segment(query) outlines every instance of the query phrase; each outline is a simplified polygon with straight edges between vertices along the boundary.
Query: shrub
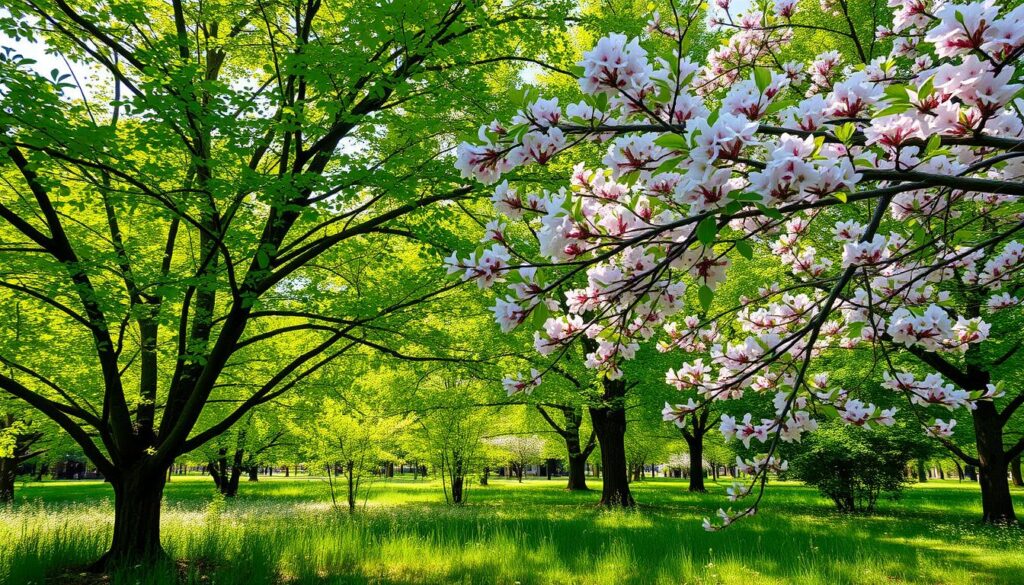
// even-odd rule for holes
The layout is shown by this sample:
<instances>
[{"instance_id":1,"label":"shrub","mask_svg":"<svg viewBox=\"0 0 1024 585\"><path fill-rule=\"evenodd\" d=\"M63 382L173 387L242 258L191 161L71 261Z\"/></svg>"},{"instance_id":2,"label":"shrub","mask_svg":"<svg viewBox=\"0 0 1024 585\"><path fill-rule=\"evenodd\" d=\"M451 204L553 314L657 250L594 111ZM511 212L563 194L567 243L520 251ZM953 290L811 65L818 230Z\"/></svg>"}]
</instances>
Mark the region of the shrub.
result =
<instances>
[{"instance_id":1,"label":"shrub","mask_svg":"<svg viewBox=\"0 0 1024 585\"><path fill-rule=\"evenodd\" d=\"M818 432L808 435L801 444L794 445L789 455L790 467L787 475L818 488L822 495L833 500L838 510L845 513L872 512L881 493L897 499L906 482L905 468L924 446L923 441L906 428L894 428L892 432L881 432L871 429L848 425L834 421L822 425Z\"/></svg>"}]
</instances>

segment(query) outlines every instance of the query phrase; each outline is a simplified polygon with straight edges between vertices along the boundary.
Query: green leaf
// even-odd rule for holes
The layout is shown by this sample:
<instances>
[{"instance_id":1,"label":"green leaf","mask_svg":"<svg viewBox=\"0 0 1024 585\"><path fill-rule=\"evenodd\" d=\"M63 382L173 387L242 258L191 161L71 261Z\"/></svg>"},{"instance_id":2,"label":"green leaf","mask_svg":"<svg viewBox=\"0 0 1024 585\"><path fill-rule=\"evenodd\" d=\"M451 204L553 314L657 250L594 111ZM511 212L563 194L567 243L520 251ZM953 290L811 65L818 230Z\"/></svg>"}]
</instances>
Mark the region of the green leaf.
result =
<instances>
[{"instance_id":1,"label":"green leaf","mask_svg":"<svg viewBox=\"0 0 1024 585\"><path fill-rule=\"evenodd\" d=\"M714 243L718 230L717 222L715 216L707 216L698 225L696 231L699 241L706 246L708 246Z\"/></svg>"},{"instance_id":2,"label":"green leaf","mask_svg":"<svg viewBox=\"0 0 1024 585\"><path fill-rule=\"evenodd\" d=\"M531 316L531 323L534 329L541 329L549 316L550 312L546 304L544 302L539 303L533 308Z\"/></svg>"},{"instance_id":3,"label":"green leaf","mask_svg":"<svg viewBox=\"0 0 1024 585\"><path fill-rule=\"evenodd\" d=\"M866 324L865 322L852 322L847 327L847 336L851 338L856 338L860 337L863 329Z\"/></svg>"},{"instance_id":4,"label":"green leaf","mask_svg":"<svg viewBox=\"0 0 1024 585\"><path fill-rule=\"evenodd\" d=\"M710 307L714 298L714 291L706 285L702 285L698 291L698 299L705 313Z\"/></svg>"},{"instance_id":5,"label":"green leaf","mask_svg":"<svg viewBox=\"0 0 1024 585\"><path fill-rule=\"evenodd\" d=\"M663 173L672 172L678 170L679 164L687 157L683 156L679 156L677 157L672 157L664 161L653 171L652 176L656 176Z\"/></svg>"},{"instance_id":6,"label":"green leaf","mask_svg":"<svg viewBox=\"0 0 1024 585\"><path fill-rule=\"evenodd\" d=\"M771 208L764 205L757 205L758 209L765 215L770 218L777 220L783 220L784 218L783 214L775 208Z\"/></svg>"},{"instance_id":7,"label":"green leaf","mask_svg":"<svg viewBox=\"0 0 1024 585\"><path fill-rule=\"evenodd\" d=\"M928 140L924 152L926 154L938 150L941 146L941 136L938 134L933 134Z\"/></svg>"},{"instance_id":8,"label":"green leaf","mask_svg":"<svg viewBox=\"0 0 1024 585\"><path fill-rule=\"evenodd\" d=\"M910 98L906 86L898 84L895 84L884 87L884 94L888 97L887 101L896 102L909 103Z\"/></svg>"},{"instance_id":9,"label":"green leaf","mask_svg":"<svg viewBox=\"0 0 1024 585\"><path fill-rule=\"evenodd\" d=\"M834 128L834 135L844 144L849 145L856 130L856 125L850 121Z\"/></svg>"},{"instance_id":10,"label":"green leaf","mask_svg":"<svg viewBox=\"0 0 1024 585\"><path fill-rule=\"evenodd\" d=\"M771 83L772 76L770 71L766 68L760 67L754 68L754 80L758 89L762 94L766 90Z\"/></svg>"},{"instance_id":11,"label":"green leaf","mask_svg":"<svg viewBox=\"0 0 1024 585\"><path fill-rule=\"evenodd\" d=\"M882 117L902 113L910 110L913 106L909 102L889 106L875 113L875 117Z\"/></svg>"},{"instance_id":12,"label":"green leaf","mask_svg":"<svg viewBox=\"0 0 1024 585\"><path fill-rule=\"evenodd\" d=\"M753 249L751 245L745 240L738 240L735 242L735 246L738 252L744 257L749 260L753 260Z\"/></svg>"},{"instance_id":13,"label":"green leaf","mask_svg":"<svg viewBox=\"0 0 1024 585\"><path fill-rule=\"evenodd\" d=\"M921 98L929 95L933 92L934 88L934 76L930 76L919 88L918 93L919 98Z\"/></svg>"},{"instance_id":14,"label":"green leaf","mask_svg":"<svg viewBox=\"0 0 1024 585\"><path fill-rule=\"evenodd\" d=\"M756 193L746 192L731 192L728 194L728 198L738 201L762 202L762 197Z\"/></svg>"},{"instance_id":15,"label":"green leaf","mask_svg":"<svg viewBox=\"0 0 1024 585\"><path fill-rule=\"evenodd\" d=\"M791 99L785 100L773 101L764 112L769 115L774 114L783 110L791 106L795 105L795 101Z\"/></svg>"},{"instance_id":16,"label":"green leaf","mask_svg":"<svg viewBox=\"0 0 1024 585\"><path fill-rule=\"evenodd\" d=\"M817 156L821 149L823 145L825 140L825 136L819 135L814 138L815 149L814 150L812 156Z\"/></svg>"},{"instance_id":17,"label":"green leaf","mask_svg":"<svg viewBox=\"0 0 1024 585\"><path fill-rule=\"evenodd\" d=\"M848 195L844 192L836 192L835 194L834 192L834 197L843 203L847 203L848 199Z\"/></svg>"},{"instance_id":18,"label":"green leaf","mask_svg":"<svg viewBox=\"0 0 1024 585\"><path fill-rule=\"evenodd\" d=\"M654 143L665 148L676 150L688 150L688 145L686 141L681 135L673 133L667 133L659 136L655 139Z\"/></svg>"}]
</instances>

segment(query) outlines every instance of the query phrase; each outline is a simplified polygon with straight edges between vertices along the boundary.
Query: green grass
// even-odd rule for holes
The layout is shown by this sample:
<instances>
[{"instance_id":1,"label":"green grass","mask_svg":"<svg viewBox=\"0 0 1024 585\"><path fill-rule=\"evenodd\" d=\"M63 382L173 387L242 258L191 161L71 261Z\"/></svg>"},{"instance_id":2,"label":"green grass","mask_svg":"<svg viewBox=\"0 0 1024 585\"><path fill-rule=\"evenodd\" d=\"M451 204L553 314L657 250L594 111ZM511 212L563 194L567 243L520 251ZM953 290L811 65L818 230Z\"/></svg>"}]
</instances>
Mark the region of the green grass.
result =
<instances>
[{"instance_id":1,"label":"green grass","mask_svg":"<svg viewBox=\"0 0 1024 585\"><path fill-rule=\"evenodd\" d=\"M824 583L1024 583L1024 530L980 526L980 502L976 485L946 481L913 486L900 501L882 501L878 514L867 517L839 517L813 489L793 484L772 485L761 514L719 533L704 533L699 521L724 503L723 485L710 484L710 495L691 495L681 480L649 480L633 484L641 508L633 513L595 510L596 493L565 493L561 481L493 482L489 488L472 487L465 507L445 506L439 483L398 479L374 483L364 506L354 517L331 509L327 483L313 479L273 479L243 484L236 501L217 500L208 477L175 478L167 488L162 530L164 547L180 565L163 571L148 567L114 576L104 584L169 584L176 571L185 583L255 585L285 583L584 583L588 584L691 583ZM80 481L19 485L18 504L0 512L0 581L13 584L74 582L75 569L102 554L111 530L111 489L102 483Z\"/></svg>"}]
</instances>

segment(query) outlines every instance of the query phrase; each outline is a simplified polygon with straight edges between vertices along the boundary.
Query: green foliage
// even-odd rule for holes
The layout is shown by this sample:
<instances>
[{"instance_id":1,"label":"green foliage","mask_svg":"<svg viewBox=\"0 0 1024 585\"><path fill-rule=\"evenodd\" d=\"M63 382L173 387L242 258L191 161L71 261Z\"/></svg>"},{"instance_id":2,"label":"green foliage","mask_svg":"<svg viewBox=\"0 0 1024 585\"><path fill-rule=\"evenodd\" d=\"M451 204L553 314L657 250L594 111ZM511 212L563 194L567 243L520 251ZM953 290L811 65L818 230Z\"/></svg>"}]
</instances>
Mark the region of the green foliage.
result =
<instances>
[{"instance_id":1,"label":"green foliage","mask_svg":"<svg viewBox=\"0 0 1024 585\"><path fill-rule=\"evenodd\" d=\"M927 444L916 428L896 427L882 431L848 425L837 421L824 423L816 432L807 435L802 444L785 450L791 453L789 475L817 488L821 494L831 499L839 512L873 512L880 494L898 498L906 483L905 469L909 462L923 452Z\"/></svg>"}]
</instances>

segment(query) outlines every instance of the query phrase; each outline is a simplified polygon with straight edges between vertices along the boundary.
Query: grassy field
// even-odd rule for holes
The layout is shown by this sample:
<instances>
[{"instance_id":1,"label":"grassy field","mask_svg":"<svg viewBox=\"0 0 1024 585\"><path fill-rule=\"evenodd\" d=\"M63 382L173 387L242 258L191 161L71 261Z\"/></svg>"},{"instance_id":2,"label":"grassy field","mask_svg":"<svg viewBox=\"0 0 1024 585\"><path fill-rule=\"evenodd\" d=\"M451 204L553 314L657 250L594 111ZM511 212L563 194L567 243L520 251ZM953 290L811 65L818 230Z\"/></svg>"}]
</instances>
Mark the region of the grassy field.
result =
<instances>
[{"instance_id":1,"label":"grassy field","mask_svg":"<svg viewBox=\"0 0 1024 585\"><path fill-rule=\"evenodd\" d=\"M574 583L599 584L684 583L822 583L1024 583L1024 530L979 526L980 504L976 485L948 481L912 486L901 500L881 502L879 514L868 517L841 517L812 489L793 484L773 485L760 515L716 534L704 533L699 521L722 505L724 484L710 484L710 495L689 495L682 480L649 480L633 484L641 508L634 512L607 512L594 509L597 493L565 493L561 481L532 480L521 484L497 479L489 488L471 487L465 507L446 507L439 483L401 479L376 482L356 515L332 509L327 483L316 479L272 479L242 484L239 497L232 502L215 498L209 478L174 478L166 492L162 543L178 565L160 570L145 568L112 577L102 583L143 585L172 582L175 573L186 583L256 585L286 583ZM6 584L90 582L73 569L101 555L111 527L110 487L98 482L77 481L20 485L17 505L0 511L0 580ZM1024 497L1018 497L1018 508L1024 511Z\"/></svg>"}]
</instances>

